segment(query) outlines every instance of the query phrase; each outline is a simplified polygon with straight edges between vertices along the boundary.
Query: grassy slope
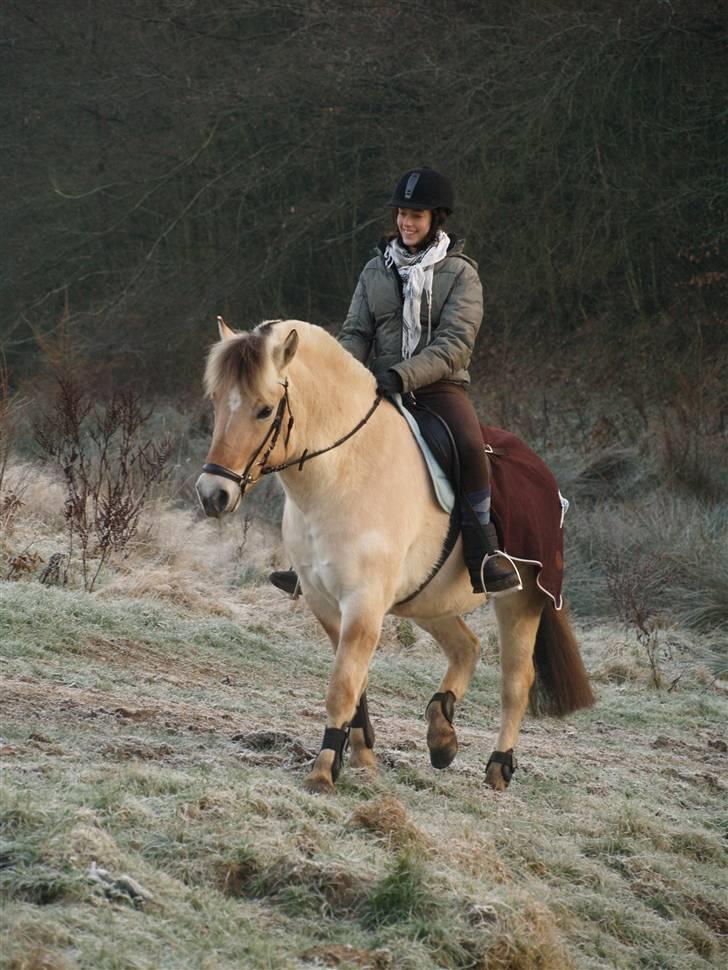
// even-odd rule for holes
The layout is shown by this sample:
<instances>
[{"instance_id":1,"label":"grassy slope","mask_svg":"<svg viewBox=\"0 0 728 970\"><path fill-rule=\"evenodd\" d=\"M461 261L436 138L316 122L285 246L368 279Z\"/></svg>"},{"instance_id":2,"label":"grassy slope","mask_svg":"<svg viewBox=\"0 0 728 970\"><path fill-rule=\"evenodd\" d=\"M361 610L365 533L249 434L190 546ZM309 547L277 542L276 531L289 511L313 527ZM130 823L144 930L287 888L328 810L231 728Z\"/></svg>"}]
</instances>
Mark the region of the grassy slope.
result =
<instances>
[{"instance_id":1,"label":"grassy slope","mask_svg":"<svg viewBox=\"0 0 728 970\"><path fill-rule=\"evenodd\" d=\"M323 725L323 697L331 653L304 611L262 587L241 590L233 615L151 599L47 589L34 582L0 583L0 635L4 657L2 735L3 774L0 885L5 897L0 967L11 968L281 968L325 965L412 968L698 968L725 965L720 938L728 929L720 810L725 824L725 753L719 749L727 706L721 693L685 676L672 692L652 692L618 665L621 683L612 683L604 653L625 653L614 630L582 631L591 668L602 671L598 707L562 722L528 720L520 748L521 767L509 792L500 796L483 788L483 769L497 717L497 665L484 663L458 716L462 749L452 769L439 773L429 768L421 713L443 663L425 636L404 647L391 624L373 666L370 694L382 767L376 780L346 770L333 800L309 795L300 787L307 756L317 748ZM153 898L135 904L115 879L130 874ZM86 875L92 862L109 871L112 884L106 893ZM495 653L488 616L475 619L488 657Z\"/></svg>"}]
</instances>

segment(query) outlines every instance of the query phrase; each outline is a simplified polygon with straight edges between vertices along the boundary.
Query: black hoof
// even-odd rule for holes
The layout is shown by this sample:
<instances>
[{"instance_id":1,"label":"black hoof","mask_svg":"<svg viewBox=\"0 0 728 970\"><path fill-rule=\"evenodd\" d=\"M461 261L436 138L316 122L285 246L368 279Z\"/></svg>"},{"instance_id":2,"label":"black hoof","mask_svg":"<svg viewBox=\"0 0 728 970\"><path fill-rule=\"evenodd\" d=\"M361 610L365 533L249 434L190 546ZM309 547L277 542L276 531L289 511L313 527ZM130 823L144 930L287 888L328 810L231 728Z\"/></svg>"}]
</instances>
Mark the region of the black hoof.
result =
<instances>
[{"instance_id":1,"label":"black hoof","mask_svg":"<svg viewBox=\"0 0 728 970\"><path fill-rule=\"evenodd\" d=\"M508 787L515 771L517 767L517 763L513 755L513 749L504 752L500 751L493 751L486 766L486 783L497 791L505 791Z\"/></svg>"},{"instance_id":2,"label":"black hoof","mask_svg":"<svg viewBox=\"0 0 728 970\"><path fill-rule=\"evenodd\" d=\"M430 701L425 712L428 723L427 741L432 766L437 769L447 768L455 758L459 747L456 734L452 724L454 713L455 696L451 691L435 693Z\"/></svg>"},{"instance_id":3,"label":"black hoof","mask_svg":"<svg viewBox=\"0 0 728 970\"><path fill-rule=\"evenodd\" d=\"M430 758L432 766L436 769L445 769L452 763L458 752L459 746L456 738L453 738L452 742L445 747L434 750L430 749Z\"/></svg>"}]
</instances>

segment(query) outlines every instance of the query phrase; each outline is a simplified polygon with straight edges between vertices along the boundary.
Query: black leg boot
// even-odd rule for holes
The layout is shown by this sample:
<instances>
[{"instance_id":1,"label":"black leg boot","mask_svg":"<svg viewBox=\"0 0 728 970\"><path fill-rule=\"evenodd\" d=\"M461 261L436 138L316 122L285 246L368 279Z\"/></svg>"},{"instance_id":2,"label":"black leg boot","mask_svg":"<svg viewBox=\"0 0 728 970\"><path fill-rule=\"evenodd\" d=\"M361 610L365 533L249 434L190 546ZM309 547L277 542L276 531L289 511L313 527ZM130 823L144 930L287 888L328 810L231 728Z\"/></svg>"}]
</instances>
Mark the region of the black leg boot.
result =
<instances>
[{"instance_id":1,"label":"black leg boot","mask_svg":"<svg viewBox=\"0 0 728 970\"><path fill-rule=\"evenodd\" d=\"M270 574L269 581L275 586L289 595L295 598L300 594L300 585L296 571L292 570L275 571Z\"/></svg>"},{"instance_id":2,"label":"black leg boot","mask_svg":"<svg viewBox=\"0 0 728 970\"><path fill-rule=\"evenodd\" d=\"M468 516L468 520L462 523L462 532L465 561L470 577L474 593L487 593L494 596L502 595L522 589L518 574L512 563L499 549L499 541L494 524L490 522L484 526L472 516Z\"/></svg>"}]
</instances>

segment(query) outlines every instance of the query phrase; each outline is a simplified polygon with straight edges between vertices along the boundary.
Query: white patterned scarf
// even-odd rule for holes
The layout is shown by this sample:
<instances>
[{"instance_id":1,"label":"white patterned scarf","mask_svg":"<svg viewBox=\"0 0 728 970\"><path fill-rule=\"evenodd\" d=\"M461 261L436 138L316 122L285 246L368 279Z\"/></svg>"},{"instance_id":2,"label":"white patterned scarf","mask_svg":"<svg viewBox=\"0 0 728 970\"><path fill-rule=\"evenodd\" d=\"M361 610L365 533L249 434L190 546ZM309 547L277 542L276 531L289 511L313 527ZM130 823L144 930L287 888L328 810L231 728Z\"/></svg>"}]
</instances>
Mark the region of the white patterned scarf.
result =
<instances>
[{"instance_id":1,"label":"white patterned scarf","mask_svg":"<svg viewBox=\"0 0 728 970\"><path fill-rule=\"evenodd\" d=\"M450 243L450 238L443 230L438 230L434 240L425 250L412 253L396 238L392 239L387 246L384 254L385 264L389 267L395 266L403 284L403 316L402 355L405 360L413 355L420 341L422 328L420 318L422 294L425 293L428 306L428 323L427 342L429 343L431 332L431 314L434 265L445 257Z\"/></svg>"}]
</instances>

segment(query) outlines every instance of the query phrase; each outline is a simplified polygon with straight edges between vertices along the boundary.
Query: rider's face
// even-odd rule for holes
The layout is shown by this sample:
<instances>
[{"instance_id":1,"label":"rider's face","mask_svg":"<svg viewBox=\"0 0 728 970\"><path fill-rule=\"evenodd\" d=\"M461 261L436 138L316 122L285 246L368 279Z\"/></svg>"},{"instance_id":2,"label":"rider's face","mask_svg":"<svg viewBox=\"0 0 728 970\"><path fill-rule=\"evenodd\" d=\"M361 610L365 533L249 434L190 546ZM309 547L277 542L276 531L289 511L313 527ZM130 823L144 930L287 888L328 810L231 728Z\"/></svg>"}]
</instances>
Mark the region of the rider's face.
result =
<instances>
[{"instance_id":1,"label":"rider's face","mask_svg":"<svg viewBox=\"0 0 728 970\"><path fill-rule=\"evenodd\" d=\"M398 208L396 219L398 229L404 245L411 249L417 249L427 237L432 223L432 212L428 210L417 210L405 208Z\"/></svg>"}]
</instances>

